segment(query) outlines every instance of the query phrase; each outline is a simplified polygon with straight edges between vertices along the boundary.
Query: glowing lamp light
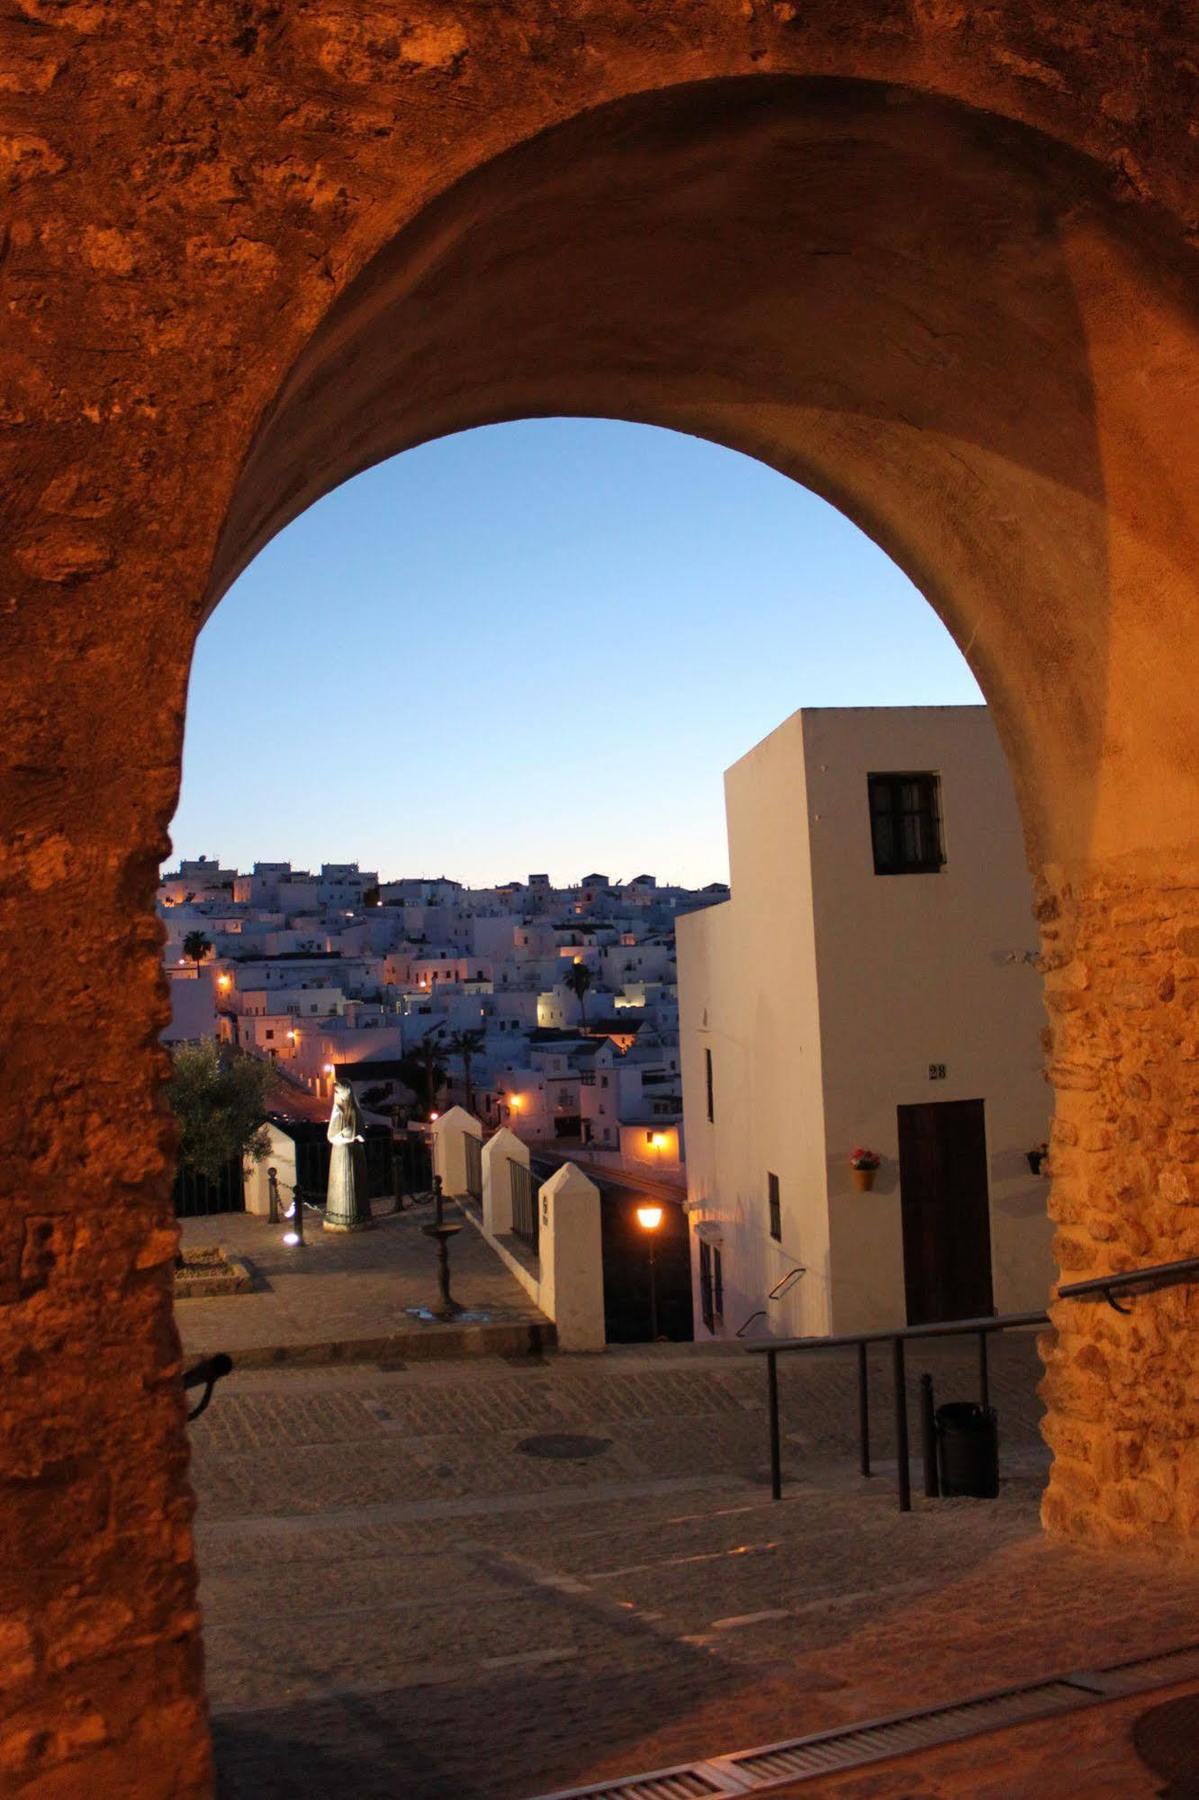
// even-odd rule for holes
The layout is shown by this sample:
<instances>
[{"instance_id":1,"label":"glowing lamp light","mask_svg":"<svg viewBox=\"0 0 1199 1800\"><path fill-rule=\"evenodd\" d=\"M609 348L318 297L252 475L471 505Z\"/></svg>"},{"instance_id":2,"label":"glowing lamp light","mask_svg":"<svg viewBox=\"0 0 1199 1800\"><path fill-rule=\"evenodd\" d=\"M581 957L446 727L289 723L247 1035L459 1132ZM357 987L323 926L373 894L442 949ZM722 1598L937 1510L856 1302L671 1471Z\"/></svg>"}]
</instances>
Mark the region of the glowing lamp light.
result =
<instances>
[{"instance_id":1,"label":"glowing lamp light","mask_svg":"<svg viewBox=\"0 0 1199 1800\"><path fill-rule=\"evenodd\" d=\"M331 1062L324 1065L324 1072L331 1075L334 1071L334 1066Z\"/></svg>"},{"instance_id":2,"label":"glowing lamp light","mask_svg":"<svg viewBox=\"0 0 1199 1800\"><path fill-rule=\"evenodd\" d=\"M639 1224L645 1231L652 1232L657 1230L660 1225L663 1214L663 1207L656 1205L641 1205L636 1208L636 1216Z\"/></svg>"},{"instance_id":3,"label":"glowing lamp light","mask_svg":"<svg viewBox=\"0 0 1199 1800\"><path fill-rule=\"evenodd\" d=\"M288 1231L283 1236L282 1242L289 1247L293 1247L298 1245L300 1241L298 1234L293 1231Z\"/></svg>"},{"instance_id":4,"label":"glowing lamp light","mask_svg":"<svg viewBox=\"0 0 1199 1800\"><path fill-rule=\"evenodd\" d=\"M661 1148L665 1146L668 1140L664 1134L658 1133L654 1133L651 1138L651 1146L657 1148Z\"/></svg>"},{"instance_id":5,"label":"glowing lamp light","mask_svg":"<svg viewBox=\"0 0 1199 1800\"><path fill-rule=\"evenodd\" d=\"M432 1110L429 1115L430 1122L434 1122L438 1120L440 1116L439 1112L435 1110Z\"/></svg>"},{"instance_id":6,"label":"glowing lamp light","mask_svg":"<svg viewBox=\"0 0 1199 1800\"><path fill-rule=\"evenodd\" d=\"M287 1033L287 1037L288 1041L294 1043L296 1040L296 1033L294 1030Z\"/></svg>"}]
</instances>

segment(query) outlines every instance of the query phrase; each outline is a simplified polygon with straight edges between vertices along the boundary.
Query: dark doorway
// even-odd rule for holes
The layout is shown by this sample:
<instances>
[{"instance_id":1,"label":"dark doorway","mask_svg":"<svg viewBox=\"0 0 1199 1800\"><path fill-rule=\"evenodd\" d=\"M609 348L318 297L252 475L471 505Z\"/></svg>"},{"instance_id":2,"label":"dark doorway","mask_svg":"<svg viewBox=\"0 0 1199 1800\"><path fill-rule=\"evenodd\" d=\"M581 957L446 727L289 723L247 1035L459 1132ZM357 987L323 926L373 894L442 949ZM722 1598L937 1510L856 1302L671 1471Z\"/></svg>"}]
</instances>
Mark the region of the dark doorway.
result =
<instances>
[{"instance_id":1,"label":"dark doorway","mask_svg":"<svg viewBox=\"0 0 1199 1800\"><path fill-rule=\"evenodd\" d=\"M909 1325L985 1316L993 1312L993 1305L984 1101L970 1100L897 1107L906 1306Z\"/></svg>"}]
</instances>

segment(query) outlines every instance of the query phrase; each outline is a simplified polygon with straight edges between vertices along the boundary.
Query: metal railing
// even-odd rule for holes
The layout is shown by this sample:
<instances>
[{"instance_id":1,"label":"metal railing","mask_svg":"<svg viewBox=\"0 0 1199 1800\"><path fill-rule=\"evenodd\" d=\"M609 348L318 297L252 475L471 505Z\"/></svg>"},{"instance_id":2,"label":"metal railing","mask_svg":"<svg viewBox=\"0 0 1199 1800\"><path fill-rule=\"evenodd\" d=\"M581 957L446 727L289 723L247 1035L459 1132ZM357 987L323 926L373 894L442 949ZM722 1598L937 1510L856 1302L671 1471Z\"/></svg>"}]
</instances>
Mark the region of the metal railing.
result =
<instances>
[{"instance_id":1,"label":"metal railing","mask_svg":"<svg viewBox=\"0 0 1199 1800\"><path fill-rule=\"evenodd\" d=\"M766 1355L772 1498L781 1499L782 1489L778 1372L778 1355L850 1347L857 1349L860 1464L862 1476L870 1476L869 1392L868 1345L889 1343L892 1349L897 1486L900 1511L911 1511L910 1454L908 1439L905 1344L913 1340L957 1336L978 1336L979 1402L986 1409L990 1403L988 1340L991 1335L1009 1329L1050 1324L1047 1312L1027 1312L830 1337L748 1341L743 1346L747 1353ZM1131 1311L1112 1298L1113 1292L1152 1292L1165 1287L1199 1281L1199 1257L1119 1271L1058 1287L1055 1300L1104 1300L1119 1313ZM928 1431L925 1427L925 1448L928 1455Z\"/></svg>"},{"instance_id":2,"label":"metal railing","mask_svg":"<svg viewBox=\"0 0 1199 1800\"><path fill-rule=\"evenodd\" d=\"M231 1372L233 1365L232 1359L225 1353L215 1353L183 1373L182 1384L185 1391L197 1386L203 1386L204 1392L199 1402L187 1415L189 1421L196 1419L205 1411L211 1400L216 1382Z\"/></svg>"},{"instance_id":3,"label":"metal railing","mask_svg":"<svg viewBox=\"0 0 1199 1800\"><path fill-rule=\"evenodd\" d=\"M765 1354L767 1365L767 1397L770 1431L771 1489L775 1501L782 1497L781 1446L778 1376L779 1355L854 1347L857 1351L860 1465L862 1476L870 1476L869 1379L867 1348L870 1344L891 1344L894 1391L894 1424L899 1510L911 1511L911 1486L907 1404L905 1344L912 1340L957 1336L977 1336L980 1402L985 1409L990 1403L988 1340L996 1331L1050 1323L1047 1312L1028 1312L829 1337L750 1341L743 1346L747 1354Z\"/></svg>"},{"instance_id":4,"label":"metal railing","mask_svg":"<svg viewBox=\"0 0 1199 1800\"><path fill-rule=\"evenodd\" d=\"M467 1192L475 1199L481 1203L483 1193L482 1140L466 1132L463 1137L465 1155Z\"/></svg>"},{"instance_id":5,"label":"metal railing","mask_svg":"<svg viewBox=\"0 0 1199 1800\"><path fill-rule=\"evenodd\" d=\"M539 1248L539 1217L538 1196L530 1168L513 1158L508 1158L513 1234L521 1238L536 1253Z\"/></svg>"},{"instance_id":6,"label":"metal railing","mask_svg":"<svg viewBox=\"0 0 1199 1800\"><path fill-rule=\"evenodd\" d=\"M1199 1280L1199 1256L1135 1269L1112 1272L1104 1276L1059 1286L1057 1294L1058 1299L1104 1299L1116 1312L1129 1313L1131 1308L1119 1305L1112 1297L1112 1291L1155 1291L1165 1287Z\"/></svg>"}]
</instances>

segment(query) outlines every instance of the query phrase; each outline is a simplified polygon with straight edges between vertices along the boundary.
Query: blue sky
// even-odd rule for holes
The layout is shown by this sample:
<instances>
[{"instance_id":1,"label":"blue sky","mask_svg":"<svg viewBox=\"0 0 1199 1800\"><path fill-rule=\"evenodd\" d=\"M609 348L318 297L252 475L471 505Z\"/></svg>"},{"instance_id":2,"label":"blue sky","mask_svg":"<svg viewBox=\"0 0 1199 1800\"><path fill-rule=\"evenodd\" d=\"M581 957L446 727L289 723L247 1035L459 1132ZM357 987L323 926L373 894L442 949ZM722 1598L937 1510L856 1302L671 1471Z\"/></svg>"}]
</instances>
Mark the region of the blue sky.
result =
<instances>
[{"instance_id":1,"label":"blue sky","mask_svg":"<svg viewBox=\"0 0 1199 1800\"><path fill-rule=\"evenodd\" d=\"M892 562L840 514L800 486L746 457L676 433L613 422L555 419L479 429L409 451L332 492L269 544L231 590L200 637L191 676L181 804L172 828L176 856L216 855L245 869L255 860L356 861L389 877L442 873L485 884L544 870L563 883L597 867L616 879L644 872L694 885L728 877L721 772L799 706L977 703L978 687L938 617Z\"/></svg>"}]
</instances>

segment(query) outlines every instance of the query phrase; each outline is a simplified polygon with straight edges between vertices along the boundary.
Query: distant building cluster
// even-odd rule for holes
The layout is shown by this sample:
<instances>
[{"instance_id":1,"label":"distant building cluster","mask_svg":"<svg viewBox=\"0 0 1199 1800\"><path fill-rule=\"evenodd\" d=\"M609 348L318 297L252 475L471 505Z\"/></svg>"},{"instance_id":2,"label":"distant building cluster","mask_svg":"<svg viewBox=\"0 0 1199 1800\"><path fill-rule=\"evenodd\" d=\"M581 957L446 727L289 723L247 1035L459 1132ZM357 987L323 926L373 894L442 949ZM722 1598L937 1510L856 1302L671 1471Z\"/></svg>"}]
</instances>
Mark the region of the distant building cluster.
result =
<instances>
[{"instance_id":1,"label":"distant building cluster","mask_svg":"<svg viewBox=\"0 0 1199 1800\"><path fill-rule=\"evenodd\" d=\"M573 886L555 887L545 873L487 888L469 888L447 877L386 880L353 864L324 864L316 874L281 863L257 863L248 875L202 856L165 875L158 890L173 1008L167 1042L213 1036L276 1064L282 1091L327 1101L336 1078L346 1077L369 1107L396 1116L427 1110L431 1102L420 1070L443 1069L449 1078L442 1100L465 1103L490 1126L507 1125L529 1142L592 1147L604 1155L677 1172L683 1156L675 924L681 915L729 897L724 883L697 890L659 884L647 873L623 883L594 872Z\"/></svg>"},{"instance_id":2,"label":"distant building cluster","mask_svg":"<svg viewBox=\"0 0 1199 1800\"><path fill-rule=\"evenodd\" d=\"M698 891L594 873L560 889L545 874L477 890L446 878L387 881L354 865L326 864L316 874L260 863L247 876L201 857L165 877L160 890L176 1039L213 1035L276 1064L285 1099L324 1117L336 1077L351 1080L364 1107L401 1123L459 1103L489 1131L504 1125L527 1143L676 1186L687 1215L696 1337L816 1336L1036 1310L1052 1278L1051 1237L1042 1167L1048 1121L1031 887L1015 793L994 725L984 707L804 709L727 771L726 792L733 891L718 882Z\"/></svg>"}]
</instances>

